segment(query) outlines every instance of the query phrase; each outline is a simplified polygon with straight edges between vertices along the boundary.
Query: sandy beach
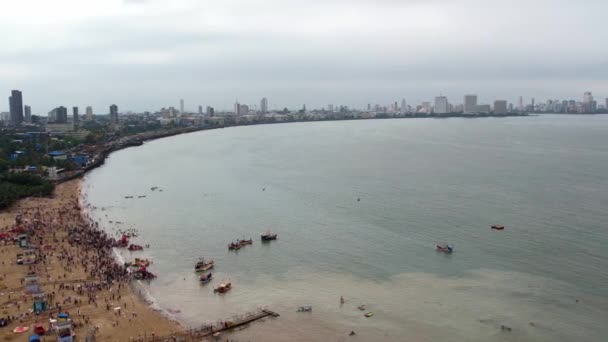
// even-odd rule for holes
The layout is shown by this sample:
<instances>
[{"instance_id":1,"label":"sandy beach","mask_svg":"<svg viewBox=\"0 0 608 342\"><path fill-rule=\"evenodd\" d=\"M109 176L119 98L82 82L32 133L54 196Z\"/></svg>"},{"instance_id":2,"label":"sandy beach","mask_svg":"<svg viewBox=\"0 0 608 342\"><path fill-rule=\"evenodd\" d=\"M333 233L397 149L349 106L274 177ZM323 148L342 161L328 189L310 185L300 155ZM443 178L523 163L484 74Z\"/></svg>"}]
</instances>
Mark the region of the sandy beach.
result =
<instances>
[{"instance_id":1,"label":"sandy beach","mask_svg":"<svg viewBox=\"0 0 608 342\"><path fill-rule=\"evenodd\" d=\"M7 210L0 212L0 230L14 237L16 232L9 233L16 227L30 231L29 243L39 246L36 253L38 263L30 265L17 265L17 254L24 251L9 238L0 242L0 254L2 261L0 268L0 318L10 320L7 326L0 328L0 333L5 341L24 341L32 331L34 324L39 323L47 330L49 326L49 319L56 316L58 312L68 312L75 325L76 340L83 340L88 335L94 334L97 341L113 341L148 340L153 336L165 336L181 330L179 324L166 318L160 313L149 307L132 286L123 268L116 264L107 245L105 234L96 230L93 224L85 218L78 204L81 180L76 179L57 186L51 198L27 198L19 201ZM32 295L25 292L24 277L31 272L38 274L38 283L47 300L47 310L38 315L34 314ZM86 242L67 239L70 234L87 237L93 236ZM18 326L28 327L29 331L19 334L12 332ZM15 219L21 214L20 225ZM54 338L47 336L46 340Z\"/></svg>"}]
</instances>

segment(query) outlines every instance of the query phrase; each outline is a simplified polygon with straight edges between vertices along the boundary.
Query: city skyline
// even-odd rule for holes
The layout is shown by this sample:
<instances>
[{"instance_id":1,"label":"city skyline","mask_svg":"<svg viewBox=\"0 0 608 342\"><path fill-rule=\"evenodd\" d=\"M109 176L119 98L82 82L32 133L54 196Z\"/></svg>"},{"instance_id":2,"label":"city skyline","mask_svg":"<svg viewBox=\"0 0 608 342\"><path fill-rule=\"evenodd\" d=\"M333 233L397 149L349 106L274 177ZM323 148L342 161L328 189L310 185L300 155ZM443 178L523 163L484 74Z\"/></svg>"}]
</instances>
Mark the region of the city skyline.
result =
<instances>
[{"instance_id":1,"label":"city skyline","mask_svg":"<svg viewBox=\"0 0 608 342\"><path fill-rule=\"evenodd\" d=\"M0 33L5 33L0 58L0 89L24 89L32 96L29 104L34 111L67 103L82 107L107 108L106 99L137 111L150 110L175 103L175 99L184 98L190 111L196 104L210 104L223 109L231 108L236 95L242 103L258 104L263 96L270 98L269 108L298 108L304 103L317 109L330 102L363 108L368 103L387 103L406 97L412 104L431 100L441 92L452 98L461 94L479 92L479 102L491 103L499 97L513 103L522 94L536 98L566 98L589 89L603 96L608 93L606 61L608 32L597 27L608 11L608 2L598 0L587 0L582 3L542 0L532 2L521 0L505 2L475 0L431 1L311 0L304 5L291 1L231 0L219 2L176 0L168 6L157 0L128 0L92 1L59 0L32 4L16 1L2 4ZM157 25L168 21L172 25Z\"/></svg>"}]
</instances>

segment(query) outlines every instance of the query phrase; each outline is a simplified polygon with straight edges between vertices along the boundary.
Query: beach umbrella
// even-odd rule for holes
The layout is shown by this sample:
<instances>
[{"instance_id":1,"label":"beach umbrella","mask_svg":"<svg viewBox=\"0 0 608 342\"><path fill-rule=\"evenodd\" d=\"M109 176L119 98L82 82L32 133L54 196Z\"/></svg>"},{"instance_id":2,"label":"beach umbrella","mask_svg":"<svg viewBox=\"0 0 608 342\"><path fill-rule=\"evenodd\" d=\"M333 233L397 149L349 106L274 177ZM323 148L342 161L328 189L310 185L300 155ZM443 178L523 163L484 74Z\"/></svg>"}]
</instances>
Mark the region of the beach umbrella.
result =
<instances>
[{"instance_id":1,"label":"beach umbrella","mask_svg":"<svg viewBox=\"0 0 608 342\"><path fill-rule=\"evenodd\" d=\"M17 327L12 331L15 333L22 333L30 329L28 328L30 327L23 326L19 326Z\"/></svg>"}]
</instances>

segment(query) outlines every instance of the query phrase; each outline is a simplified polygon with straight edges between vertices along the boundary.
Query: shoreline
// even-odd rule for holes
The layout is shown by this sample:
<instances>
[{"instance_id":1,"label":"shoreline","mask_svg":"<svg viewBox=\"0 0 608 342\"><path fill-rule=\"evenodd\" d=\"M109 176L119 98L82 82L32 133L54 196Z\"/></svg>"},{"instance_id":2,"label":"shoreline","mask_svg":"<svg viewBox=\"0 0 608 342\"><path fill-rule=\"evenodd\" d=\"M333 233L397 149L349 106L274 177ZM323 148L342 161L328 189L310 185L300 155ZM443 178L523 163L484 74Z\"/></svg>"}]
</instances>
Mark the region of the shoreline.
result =
<instances>
[{"instance_id":1,"label":"shoreline","mask_svg":"<svg viewBox=\"0 0 608 342\"><path fill-rule=\"evenodd\" d=\"M9 208L0 211L0 224L4 233L15 235L9 230L24 229L30 236L27 242L38 247L35 253L37 263L26 265L18 265L13 261L15 256L25 250L6 239L0 245L0 253L3 257L0 267L0 299L2 303L0 318L11 317L10 323L0 331L6 341L22 341L30 333L16 334L11 331L21 324L33 331L33 323L39 323L48 330L48 319L59 312L69 312L78 340L94 332L97 341L110 341L147 340L153 335L160 336L183 332L185 327L176 320L151 307L146 299L140 296L132 281L123 275L117 259L107 259L108 250L103 248L97 249L83 241L74 243L74 231L81 230L83 239L91 235L103 237L104 233L89 220L83 205L79 207L82 179L78 179L58 184L51 197L21 199ZM31 294L26 293L23 282L24 276L33 271L38 276L37 287L46 300L47 308L38 315L33 314ZM21 215L21 220L15 221L17 215ZM86 233L96 230L95 234ZM90 228L76 228L83 226Z\"/></svg>"}]
</instances>

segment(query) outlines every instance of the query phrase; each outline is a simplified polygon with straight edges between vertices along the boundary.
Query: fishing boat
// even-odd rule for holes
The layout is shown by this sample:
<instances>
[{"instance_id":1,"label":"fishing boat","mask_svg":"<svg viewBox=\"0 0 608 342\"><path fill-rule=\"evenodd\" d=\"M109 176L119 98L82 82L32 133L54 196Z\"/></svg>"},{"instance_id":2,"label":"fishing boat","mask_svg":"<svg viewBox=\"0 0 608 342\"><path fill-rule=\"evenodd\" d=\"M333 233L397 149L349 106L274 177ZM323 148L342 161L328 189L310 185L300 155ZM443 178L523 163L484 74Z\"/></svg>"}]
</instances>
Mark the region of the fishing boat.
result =
<instances>
[{"instance_id":1,"label":"fishing boat","mask_svg":"<svg viewBox=\"0 0 608 342\"><path fill-rule=\"evenodd\" d=\"M152 262L148 259L145 259L135 258L135 260L131 262L125 262L125 266L128 267L138 267L136 268L144 267L148 267L151 263Z\"/></svg>"},{"instance_id":2,"label":"fishing boat","mask_svg":"<svg viewBox=\"0 0 608 342\"><path fill-rule=\"evenodd\" d=\"M204 272L213 268L214 266L214 262L211 258L209 261L205 261L204 257L203 259L202 257L197 263L195 266L195 272Z\"/></svg>"},{"instance_id":3,"label":"fishing boat","mask_svg":"<svg viewBox=\"0 0 608 342\"><path fill-rule=\"evenodd\" d=\"M493 230L503 230L505 229L504 225L494 224L496 225L492 225L491 228Z\"/></svg>"},{"instance_id":4,"label":"fishing boat","mask_svg":"<svg viewBox=\"0 0 608 342\"><path fill-rule=\"evenodd\" d=\"M438 252L440 252L448 254L452 253L454 249L452 245L447 244L445 245L436 245L435 247Z\"/></svg>"},{"instance_id":5,"label":"fishing boat","mask_svg":"<svg viewBox=\"0 0 608 342\"><path fill-rule=\"evenodd\" d=\"M125 199L131 199L134 197L132 196L124 196Z\"/></svg>"},{"instance_id":6,"label":"fishing boat","mask_svg":"<svg viewBox=\"0 0 608 342\"><path fill-rule=\"evenodd\" d=\"M239 240L239 244L242 245L251 245L253 242L251 238L248 240L243 239Z\"/></svg>"},{"instance_id":7,"label":"fishing boat","mask_svg":"<svg viewBox=\"0 0 608 342\"><path fill-rule=\"evenodd\" d=\"M231 242L228 246L228 249L231 250L238 250L242 247L240 243L239 242L233 243L235 242Z\"/></svg>"},{"instance_id":8,"label":"fishing boat","mask_svg":"<svg viewBox=\"0 0 608 342\"><path fill-rule=\"evenodd\" d=\"M312 310L312 306L310 305L306 305L302 306L299 306L297 310L297 312L311 312Z\"/></svg>"},{"instance_id":9,"label":"fishing boat","mask_svg":"<svg viewBox=\"0 0 608 342\"><path fill-rule=\"evenodd\" d=\"M199 279L201 284L205 284L210 282L212 279L212 273L208 273L207 275L201 275Z\"/></svg>"},{"instance_id":10,"label":"fishing boat","mask_svg":"<svg viewBox=\"0 0 608 342\"><path fill-rule=\"evenodd\" d=\"M225 283L223 283L218 286L219 287L214 288L214 292L223 293L225 293L231 290L231 283L229 282Z\"/></svg>"},{"instance_id":11,"label":"fishing boat","mask_svg":"<svg viewBox=\"0 0 608 342\"><path fill-rule=\"evenodd\" d=\"M367 312L369 313L365 313L364 316L368 318L374 316L374 313L372 312Z\"/></svg>"},{"instance_id":12,"label":"fishing boat","mask_svg":"<svg viewBox=\"0 0 608 342\"><path fill-rule=\"evenodd\" d=\"M261 235L261 240L263 241L267 241L276 240L277 238L277 234L273 234L269 229L267 232Z\"/></svg>"},{"instance_id":13,"label":"fishing boat","mask_svg":"<svg viewBox=\"0 0 608 342\"><path fill-rule=\"evenodd\" d=\"M129 245L128 250L131 251L139 251L143 250L143 247L139 245L134 244L130 244L132 245Z\"/></svg>"}]
</instances>

